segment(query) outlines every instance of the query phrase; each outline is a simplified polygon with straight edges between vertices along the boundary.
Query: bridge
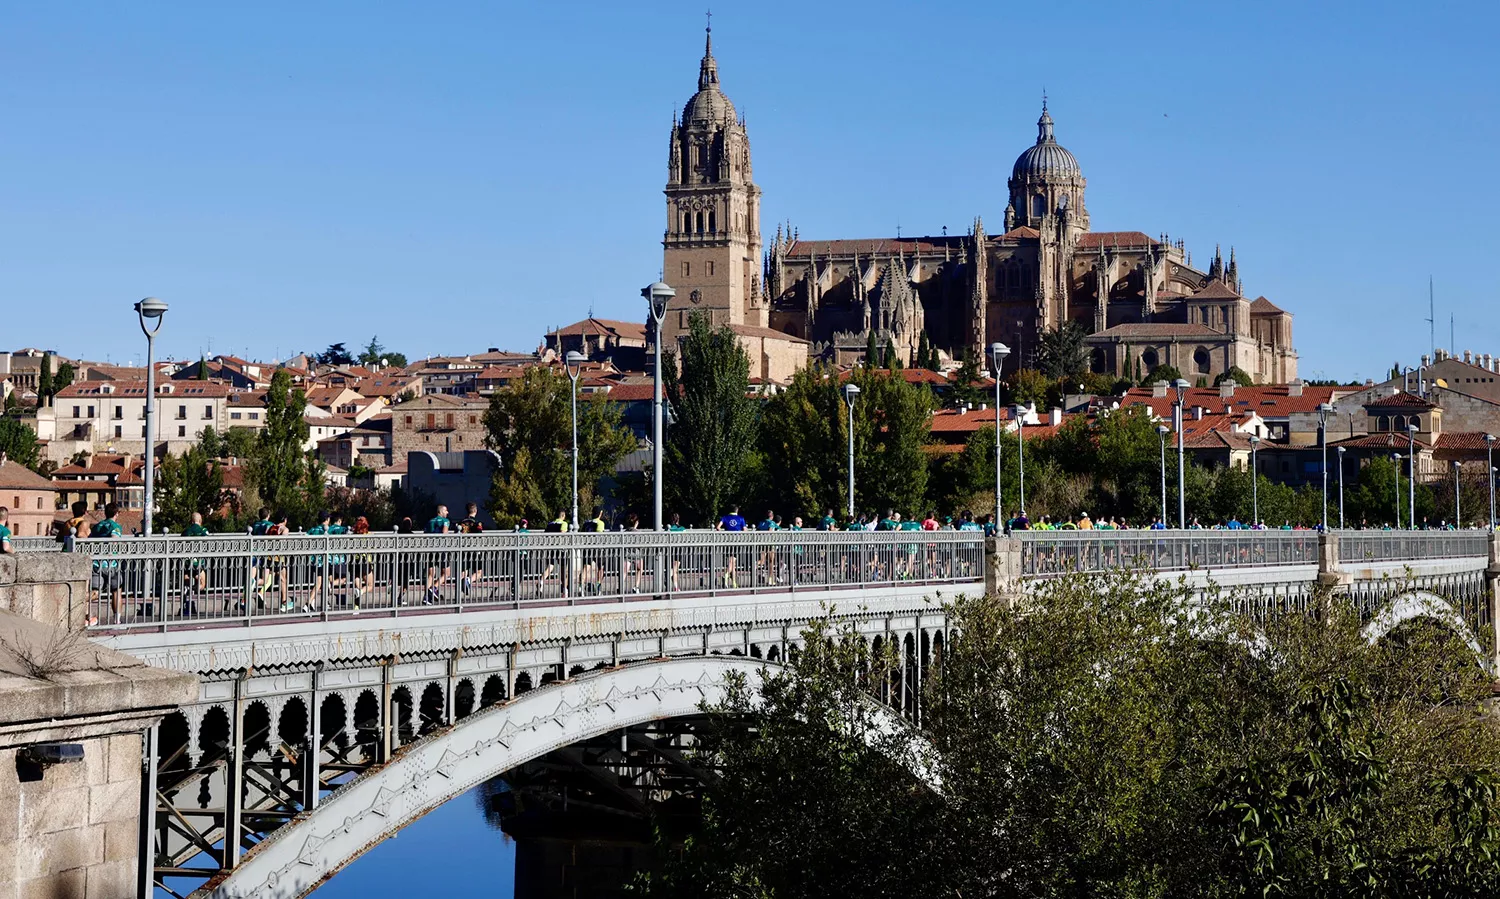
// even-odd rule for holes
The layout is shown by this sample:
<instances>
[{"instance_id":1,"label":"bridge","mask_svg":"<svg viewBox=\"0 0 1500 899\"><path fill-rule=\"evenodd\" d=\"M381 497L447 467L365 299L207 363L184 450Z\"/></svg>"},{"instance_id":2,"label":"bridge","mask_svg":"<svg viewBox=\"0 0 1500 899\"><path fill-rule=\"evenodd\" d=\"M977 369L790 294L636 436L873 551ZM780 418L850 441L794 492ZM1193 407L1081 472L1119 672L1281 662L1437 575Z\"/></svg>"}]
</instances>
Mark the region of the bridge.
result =
<instances>
[{"instance_id":1,"label":"bridge","mask_svg":"<svg viewBox=\"0 0 1500 899\"><path fill-rule=\"evenodd\" d=\"M808 621L827 616L898 659L892 679L878 691L896 714L920 723L922 682L939 662L949 629L943 603L958 593L1016 594L1066 572L1145 568L1197 590L1226 590L1252 615L1304 612L1322 590L1336 590L1357 608L1372 640L1413 617L1429 617L1459 632L1484 667L1495 671L1496 539L1488 532L1136 531L1030 532L996 540L972 532L688 533L166 538L78 541L92 568L87 612L93 640L155 666L195 675L200 696L147 733L144 793L155 811L143 862L174 896L301 896L417 817L498 774L570 772L601 800L639 806L695 789L703 776L689 758L701 704L718 698L729 670L749 676L794 654Z\"/></svg>"}]
</instances>

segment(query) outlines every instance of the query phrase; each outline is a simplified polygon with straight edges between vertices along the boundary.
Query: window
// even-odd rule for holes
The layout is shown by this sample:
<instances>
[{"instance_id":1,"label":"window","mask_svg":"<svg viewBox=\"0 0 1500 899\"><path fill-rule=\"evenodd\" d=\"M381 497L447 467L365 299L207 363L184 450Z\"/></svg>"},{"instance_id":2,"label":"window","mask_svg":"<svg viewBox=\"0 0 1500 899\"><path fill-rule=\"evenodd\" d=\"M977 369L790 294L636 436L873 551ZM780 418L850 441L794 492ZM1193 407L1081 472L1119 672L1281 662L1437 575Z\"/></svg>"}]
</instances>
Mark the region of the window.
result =
<instances>
[{"instance_id":1,"label":"window","mask_svg":"<svg viewBox=\"0 0 1500 899\"><path fill-rule=\"evenodd\" d=\"M1143 365L1148 373L1158 365L1158 353L1154 350L1149 349L1143 352L1141 359Z\"/></svg>"},{"instance_id":2,"label":"window","mask_svg":"<svg viewBox=\"0 0 1500 899\"><path fill-rule=\"evenodd\" d=\"M1045 213L1045 198L1040 195L1032 197L1032 213L1033 217L1042 217Z\"/></svg>"},{"instance_id":3,"label":"window","mask_svg":"<svg viewBox=\"0 0 1500 899\"><path fill-rule=\"evenodd\" d=\"M118 439L122 438L122 434L123 428L119 425L114 426L114 437Z\"/></svg>"},{"instance_id":4,"label":"window","mask_svg":"<svg viewBox=\"0 0 1500 899\"><path fill-rule=\"evenodd\" d=\"M117 404L114 408L114 413L113 417L118 420L123 418L123 407Z\"/></svg>"},{"instance_id":5,"label":"window","mask_svg":"<svg viewBox=\"0 0 1500 899\"><path fill-rule=\"evenodd\" d=\"M95 407L92 405L88 405L88 417L93 418L95 415Z\"/></svg>"},{"instance_id":6,"label":"window","mask_svg":"<svg viewBox=\"0 0 1500 899\"><path fill-rule=\"evenodd\" d=\"M36 508L40 511L43 507L43 501L41 497L37 497L36 502Z\"/></svg>"},{"instance_id":7,"label":"window","mask_svg":"<svg viewBox=\"0 0 1500 899\"><path fill-rule=\"evenodd\" d=\"M716 223L716 214L715 210L709 210L707 214L708 230L711 234L717 232ZM712 273L710 269L710 274Z\"/></svg>"},{"instance_id":8,"label":"window","mask_svg":"<svg viewBox=\"0 0 1500 899\"><path fill-rule=\"evenodd\" d=\"M242 413L237 411L231 411L229 415L231 420L240 420L242 416Z\"/></svg>"},{"instance_id":9,"label":"window","mask_svg":"<svg viewBox=\"0 0 1500 899\"><path fill-rule=\"evenodd\" d=\"M469 425L477 425L477 415L470 414L469 419Z\"/></svg>"},{"instance_id":10,"label":"window","mask_svg":"<svg viewBox=\"0 0 1500 899\"><path fill-rule=\"evenodd\" d=\"M21 509L21 499L19 495L15 495L13 498L12 507L17 509Z\"/></svg>"},{"instance_id":11,"label":"window","mask_svg":"<svg viewBox=\"0 0 1500 899\"><path fill-rule=\"evenodd\" d=\"M181 425L178 428L178 437L181 438L186 437L186 430L185 426Z\"/></svg>"},{"instance_id":12,"label":"window","mask_svg":"<svg viewBox=\"0 0 1500 899\"><path fill-rule=\"evenodd\" d=\"M447 413L445 416L445 427L449 429L454 428L454 413Z\"/></svg>"},{"instance_id":13,"label":"window","mask_svg":"<svg viewBox=\"0 0 1500 899\"><path fill-rule=\"evenodd\" d=\"M187 416L187 409L186 405L179 405L178 408L176 418L179 420L186 420Z\"/></svg>"},{"instance_id":14,"label":"window","mask_svg":"<svg viewBox=\"0 0 1500 899\"><path fill-rule=\"evenodd\" d=\"M411 415L405 415L404 418L404 424L407 426L411 426L413 420Z\"/></svg>"},{"instance_id":15,"label":"window","mask_svg":"<svg viewBox=\"0 0 1500 899\"><path fill-rule=\"evenodd\" d=\"M1210 355L1207 349L1201 347L1195 350L1193 357L1196 371L1200 374L1207 374L1210 370Z\"/></svg>"},{"instance_id":16,"label":"window","mask_svg":"<svg viewBox=\"0 0 1500 899\"><path fill-rule=\"evenodd\" d=\"M248 415L249 420L255 421L259 419L259 412L249 412Z\"/></svg>"},{"instance_id":17,"label":"window","mask_svg":"<svg viewBox=\"0 0 1500 899\"><path fill-rule=\"evenodd\" d=\"M213 417L212 406L204 406L203 411L202 418L205 420L211 420Z\"/></svg>"},{"instance_id":18,"label":"window","mask_svg":"<svg viewBox=\"0 0 1500 899\"><path fill-rule=\"evenodd\" d=\"M691 267L689 261L683 261L681 264L681 273L684 278L690 277ZM76 415L76 406L75 408L75 417Z\"/></svg>"},{"instance_id":19,"label":"window","mask_svg":"<svg viewBox=\"0 0 1500 899\"><path fill-rule=\"evenodd\" d=\"M1376 428L1378 432L1386 432L1390 430L1390 420L1388 416L1382 415L1377 417L1377 426Z\"/></svg>"},{"instance_id":20,"label":"window","mask_svg":"<svg viewBox=\"0 0 1500 899\"><path fill-rule=\"evenodd\" d=\"M429 412L426 418L426 427L429 429L436 429L436 414Z\"/></svg>"},{"instance_id":21,"label":"window","mask_svg":"<svg viewBox=\"0 0 1500 899\"><path fill-rule=\"evenodd\" d=\"M75 418L81 417L80 414L80 406L74 405L72 408L72 417Z\"/></svg>"},{"instance_id":22,"label":"window","mask_svg":"<svg viewBox=\"0 0 1500 899\"><path fill-rule=\"evenodd\" d=\"M141 432L141 436L143 440L146 436L146 428L142 425Z\"/></svg>"},{"instance_id":23,"label":"window","mask_svg":"<svg viewBox=\"0 0 1500 899\"><path fill-rule=\"evenodd\" d=\"M715 265L713 261L710 261L706 263L707 268L706 271L707 276L710 277L714 276L715 272Z\"/></svg>"}]
</instances>

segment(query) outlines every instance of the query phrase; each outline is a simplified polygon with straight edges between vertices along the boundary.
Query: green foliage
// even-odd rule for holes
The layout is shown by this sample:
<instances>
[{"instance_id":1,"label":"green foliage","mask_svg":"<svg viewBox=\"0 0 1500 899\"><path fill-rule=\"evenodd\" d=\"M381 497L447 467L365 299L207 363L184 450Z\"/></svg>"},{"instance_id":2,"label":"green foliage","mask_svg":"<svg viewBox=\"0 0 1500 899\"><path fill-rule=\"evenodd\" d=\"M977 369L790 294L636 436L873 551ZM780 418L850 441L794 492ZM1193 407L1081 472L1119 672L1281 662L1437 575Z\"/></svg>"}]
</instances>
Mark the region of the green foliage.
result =
<instances>
[{"instance_id":1,"label":"green foliage","mask_svg":"<svg viewBox=\"0 0 1500 899\"><path fill-rule=\"evenodd\" d=\"M378 336L372 336L369 342L359 354L356 360L360 365L370 368L378 368L383 361L389 366L403 368L408 364L404 354L390 351L378 342Z\"/></svg>"},{"instance_id":2,"label":"green foliage","mask_svg":"<svg viewBox=\"0 0 1500 899\"><path fill-rule=\"evenodd\" d=\"M49 405L57 389L54 384L51 355L44 352L40 364L37 393L39 400L39 405Z\"/></svg>"},{"instance_id":3,"label":"green foliage","mask_svg":"<svg viewBox=\"0 0 1500 899\"><path fill-rule=\"evenodd\" d=\"M670 504L688 523L705 523L719 516L726 505L740 497L755 440L756 401L749 396L749 358L735 335L727 326L713 331L704 315L693 315L688 335L682 340L680 366L675 359L664 365L664 389L677 423L669 430L664 462L674 476L663 483Z\"/></svg>"},{"instance_id":4,"label":"green foliage","mask_svg":"<svg viewBox=\"0 0 1500 899\"><path fill-rule=\"evenodd\" d=\"M1405 471L1405 459L1399 468L1388 456L1375 456L1356 471L1354 463L1346 463L1345 476L1346 522L1352 526L1380 527L1385 525L1408 526L1410 519L1411 482ZM1437 503L1432 488L1419 482L1414 486L1418 523L1436 518ZM1330 493L1336 490L1336 475L1330 478ZM1488 512L1486 491L1482 514L1487 518ZM1400 506L1400 518L1395 517L1398 498ZM1451 493L1448 508L1451 515ZM1330 468L1336 464L1331 459Z\"/></svg>"},{"instance_id":5,"label":"green foliage","mask_svg":"<svg viewBox=\"0 0 1500 899\"><path fill-rule=\"evenodd\" d=\"M1089 370L1089 355L1085 340L1088 335L1086 330L1077 322L1067 321L1039 335L1035 353L1035 365L1050 380L1077 376Z\"/></svg>"},{"instance_id":6,"label":"green foliage","mask_svg":"<svg viewBox=\"0 0 1500 899\"><path fill-rule=\"evenodd\" d=\"M1008 393L1012 402L1028 405L1034 404L1040 407L1045 407L1049 393L1053 388L1053 383L1044 373L1031 369L1020 369L1011 375L1007 382Z\"/></svg>"},{"instance_id":7,"label":"green foliage","mask_svg":"<svg viewBox=\"0 0 1500 899\"><path fill-rule=\"evenodd\" d=\"M893 508L908 515L917 514L925 506L928 477L928 455L924 448L930 436L932 411L935 405L932 393L923 387L909 383L897 373L866 370L851 372L851 381L861 388L854 415L856 494L856 507L877 513Z\"/></svg>"},{"instance_id":8,"label":"green foliage","mask_svg":"<svg viewBox=\"0 0 1500 899\"><path fill-rule=\"evenodd\" d=\"M21 408L21 404L17 391L11 391L5 395L4 410L8 417L14 417L19 415Z\"/></svg>"},{"instance_id":9,"label":"green foliage","mask_svg":"<svg viewBox=\"0 0 1500 899\"><path fill-rule=\"evenodd\" d=\"M64 362L58 369L53 379L53 385L54 395L72 384L76 377L76 367L71 363Z\"/></svg>"},{"instance_id":10,"label":"green foliage","mask_svg":"<svg viewBox=\"0 0 1500 899\"><path fill-rule=\"evenodd\" d=\"M880 363L880 354L874 330L872 328L867 335L867 343L864 360L864 367L869 368L878 367Z\"/></svg>"},{"instance_id":11,"label":"green foliage","mask_svg":"<svg viewBox=\"0 0 1500 899\"><path fill-rule=\"evenodd\" d=\"M352 527L355 520L361 516L366 518L373 532L392 530L398 518L396 505L392 491L379 489L355 488L346 487L329 487L325 493L325 506L330 512L343 515L346 525Z\"/></svg>"},{"instance_id":12,"label":"green foliage","mask_svg":"<svg viewBox=\"0 0 1500 899\"><path fill-rule=\"evenodd\" d=\"M1213 387L1219 387L1227 380L1234 380L1237 386L1254 386L1254 381L1252 377L1242 369L1237 366L1231 366L1227 371L1216 377L1213 383Z\"/></svg>"},{"instance_id":13,"label":"green foliage","mask_svg":"<svg viewBox=\"0 0 1500 899\"><path fill-rule=\"evenodd\" d=\"M40 460L40 447L35 431L19 418L8 415L0 418L0 454L28 468L35 469Z\"/></svg>"},{"instance_id":14,"label":"green foliage","mask_svg":"<svg viewBox=\"0 0 1500 899\"><path fill-rule=\"evenodd\" d=\"M340 366L353 364L354 358L347 350L344 343L333 343L325 350L314 357L316 363L320 365Z\"/></svg>"},{"instance_id":15,"label":"green foliage","mask_svg":"<svg viewBox=\"0 0 1500 899\"><path fill-rule=\"evenodd\" d=\"M1151 369L1142 382L1144 384L1154 384L1161 381L1166 381L1169 385L1183 378L1182 373L1175 367L1164 363L1158 365Z\"/></svg>"},{"instance_id":16,"label":"green foliage","mask_svg":"<svg viewBox=\"0 0 1500 899\"><path fill-rule=\"evenodd\" d=\"M882 723L871 697L905 695L895 657L855 632L812 626L787 668L767 671L758 682L732 681L725 700L712 708L695 761L718 775L706 788L704 826L639 887L649 895L824 897L833 895L1203 897L1481 896L1500 889L1500 733L1484 713L1490 682L1463 644L1441 628L1412 624L1377 644L1363 639L1358 615L1344 600L1320 593L1308 614L1290 613L1261 624L1238 616L1229 597L1196 598L1147 574L1119 572L1041 581L1025 602L960 596L948 608L949 620L922 684L920 733ZM912 770L934 773L942 794L929 789Z\"/></svg>"},{"instance_id":17,"label":"green foliage","mask_svg":"<svg viewBox=\"0 0 1500 899\"><path fill-rule=\"evenodd\" d=\"M952 386L947 390L946 403L951 408L960 408L966 405L977 406L983 402L987 391L980 386L980 369L970 349L965 347L960 367L952 376Z\"/></svg>"},{"instance_id":18,"label":"green foliage","mask_svg":"<svg viewBox=\"0 0 1500 899\"><path fill-rule=\"evenodd\" d=\"M209 371L207 367L207 361L205 356L200 355L200 359L197 370L197 380L201 381L205 381L209 380Z\"/></svg>"},{"instance_id":19,"label":"green foliage","mask_svg":"<svg viewBox=\"0 0 1500 899\"><path fill-rule=\"evenodd\" d=\"M528 369L523 378L493 395L484 417L488 443L501 456L501 466L491 487L490 506L498 524L510 528L517 520L545 521L572 508L572 456L571 381L564 375L549 368L535 367ZM600 482L611 475L620 459L636 445L634 437L620 423L620 408L598 394L578 400L578 484L581 507L591 507L598 502Z\"/></svg>"},{"instance_id":20,"label":"green foliage","mask_svg":"<svg viewBox=\"0 0 1500 899\"><path fill-rule=\"evenodd\" d=\"M310 460L303 448L310 432L305 420L306 398L302 392L293 388L290 373L279 369L273 376L266 398L265 424L246 463L246 474L256 484L259 501L274 512L285 512L293 525L309 522L322 502L324 485L321 480L321 465Z\"/></svg>"},{"instance_id":21,"label":"green foliage","mask_svg":"<svg viewBox=\"0 0 1500 899\"><path fill-rule=\"evenodd\" d=\"M929 357L935 351L930 344L925 329L919 333L919 342L916 357L913 361L912 368L934 370L936 366Z\"/></svg>"},{"instance_id":22,"label":"green foliage","mask_svg":"<svg viewBox=\"0 0 1500 899\"><path fill-rule=\"evenodd\" d=\"M901 369L901 363L893 342L892 338L887 337L882 356L882 363L881 367L892 370Z\"/></svg>"},{"instance_id":23,"label":"green foliage","mask_svg":"<svg viewBox=\"0 0 1500 899\"><path fill-rule=\"evenodd\" d=\"M213 429L207 429L204 439L179 456L166 455L161 462L154 487L158 510L155 520L162 528L180 533L191 521L192 513L201 513L207 521L222 519L220 512L228 500L224 487L222 465L214 448Z\"/></svg>"},{"instance_id":24,"label":"green foliage","mask_svg":"<svg viewBox=\"0 0 1500 899\"><path fill-rule=\"evenodd\" d=\"M837 380L823 367L813 366L797 372L788 386L765 402L760 416L759 443L765 471L762 480L771 490L767 500L775 508L791 514L820 515L827 508L843 511L847 506L847 481L848 411Z\"/></svg>"}]
</instances>

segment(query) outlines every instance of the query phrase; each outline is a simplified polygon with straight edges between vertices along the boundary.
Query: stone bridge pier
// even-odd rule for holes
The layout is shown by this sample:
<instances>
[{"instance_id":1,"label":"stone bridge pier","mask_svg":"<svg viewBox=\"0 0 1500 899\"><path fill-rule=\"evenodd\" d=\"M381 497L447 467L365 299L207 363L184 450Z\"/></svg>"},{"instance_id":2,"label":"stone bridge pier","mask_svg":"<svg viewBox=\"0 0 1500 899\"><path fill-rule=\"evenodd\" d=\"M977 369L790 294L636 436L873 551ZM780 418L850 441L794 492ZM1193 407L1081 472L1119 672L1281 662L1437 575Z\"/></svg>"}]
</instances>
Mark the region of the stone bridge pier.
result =
<instances>
[{"instance_id":1,"label":"stone bridge pier","mask_svg":"<svg viewBox=\"0 0 1500 899\"><path fill-rule=\"evenodd\" d=\"M141 866L143 788L143 736L169 712L198 698L198 682L192 675L149 667L135 658L89 641L82 632L90 572L89 557L58 553L0 554L0 899L123 899L148 894L150 870Z\"/></svg>"}]
</instances>

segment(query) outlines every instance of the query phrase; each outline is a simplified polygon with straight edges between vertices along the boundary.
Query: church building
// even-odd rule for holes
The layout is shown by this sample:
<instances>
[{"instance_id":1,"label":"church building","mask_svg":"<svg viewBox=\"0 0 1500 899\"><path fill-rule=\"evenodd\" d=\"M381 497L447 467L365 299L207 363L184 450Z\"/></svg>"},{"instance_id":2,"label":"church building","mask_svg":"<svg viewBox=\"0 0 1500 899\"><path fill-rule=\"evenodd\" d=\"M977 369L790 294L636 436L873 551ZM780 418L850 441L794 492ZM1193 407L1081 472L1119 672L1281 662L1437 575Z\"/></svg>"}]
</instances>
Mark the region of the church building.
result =
<instances>
[{"instance_id":1,"label":"church building","mask_svg":"<svg viewBox=\"0 0 1500 899\"><path fill-rule=\"evenodd\" d=\"M877 345L890 344L910 364L923 337L953 360L970 351L982 360L985 346L1000 341L1012 349L1006 368L1031 365L1039 334L1073 321L1086 332L1093 371L1129 378L1168 363L1192 380L1208 379L1237 366L1260 383L1284 383L1298 376L1290 315L1263 297L1246 299L1234 250L1226 263L1217 247L1207 270L1195 268L1182 241L1135 231L1091 231L1082 170L1074 155L1058 143L1045 99L1034 144L1019 155L1011 171L1003 232L991 236L978 216L966 235L861 239L804 240L792 226L778 226L770 247L762 251L759 188L753 182L747 126L721 88L710 35L694 93L671 130L664 244L665 277L677 290L666 321L666 337L677 338L695 310L735 330L752 355L752 374L778 380L813 358L848 364L861 359L873 333Z\"/></svg>"}]
</instances>

